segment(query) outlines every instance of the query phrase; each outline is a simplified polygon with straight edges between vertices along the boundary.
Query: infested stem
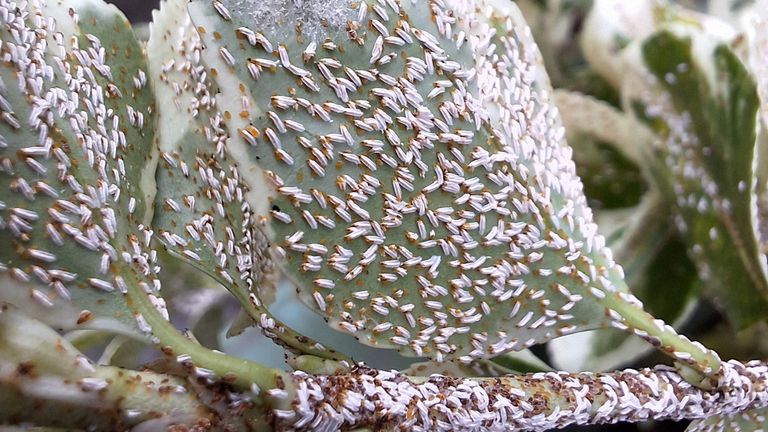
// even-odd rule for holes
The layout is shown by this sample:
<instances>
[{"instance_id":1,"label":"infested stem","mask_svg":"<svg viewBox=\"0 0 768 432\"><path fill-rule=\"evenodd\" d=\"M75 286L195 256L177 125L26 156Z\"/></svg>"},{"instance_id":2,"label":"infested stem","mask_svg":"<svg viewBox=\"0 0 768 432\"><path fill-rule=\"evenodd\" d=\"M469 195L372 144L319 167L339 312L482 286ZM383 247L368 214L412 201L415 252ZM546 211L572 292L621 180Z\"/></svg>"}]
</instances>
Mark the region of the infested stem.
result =
<instances>
[{"instance_id":1,"label":"infested stem","mask_svg":"<svg viewBox=\"0 0 768 432\"><path fill-rule=\"evenodd\" d=\"M277 387L282 379L284 392L272 393L272 399L282 401L273 409L274 427L303 429L314 428L408 427L461 429L494 428L541 430L572 425L611 423L623 421L700 419L716 415L732 414L768 406L768 365L757 361L744 364L735 361L723 362L715 390L705 390L692 385L674 369L664 366L636 371L631 369L609 373L581 373L549 372L479 379L449 377L434 375L428 378L411 377L395 372L382 371L358 365L343 373L321 376L297 372L292 374L276 371L248 361L235 359L206 349L185 338L158 314L140 291L131 288L128 295L132 303L152 327L160 342L188 355L191 361L221 376L239 374L233 381L236 387L248 387L251 379L265 390ZM140 387L135 377L141 376L144 384L157 381L165 385L184 384L159 374L135 372L109 367L101 367L89 374L84 369L69 383L82 381L88 387L110 382L99 401L121 400L122 413L132 406L134 413L178 414L179 407L190 405L190 415L205 416L205 410L184 392L170 392L155 402L147 393L155 387ZM26 347L33 338L5 332L2 341L5 348L14 346L10 353L41 354L40 370L55 375L72 368L60 360L52 361L50 349ZM94 409L92 398L55 398L67 388L62 380L56 391L48 391L43 402L58 410L64 405L71 406L71 413ZM38 403L40 398L30 394L36 387L32 385L16 386L24 401ZM74 394L83 393L82 384L69 390ZM41 333L39 328L25 324L25 330ZM13 354L6 359L18 361Z\"/></svg>"},{"instance_id":2,"label":"infested stem","mask_svg":"<svg viewBox=\"0 0 768 432\"><path fill-rule=\"evenodd\" d=\"M183 378L147 371L132 371L110 366L94 366L67 341L49 327L26 316L14 309L0 311L0 423L14 423L26 418L38 426L94 428L103 430L131 428L137 426L156 429L164 429L172 425L190 425L213 418L212 412L189 391Z\"/></svg>"},{"instance_id":3,"label":"infested stem","mask_svg":"<svg viewBox=\"0 0 768 432\"><path fill-rule=\"evenodd\" d=\"M421 430L459 430L496 429L541 431L573 425L599 424L626 421L700 419L716 415L732 414L768 406L768 367L762 362L741 363L730 361L723 364L723 372L715 390L704 390L691 385L672 368L661 366L652 369L630 370L608 373L578 373L552 372L482 379L467 379L439 376L417 379L395 373L358 366L348 374L324 377L314 377L303 374L294 375L295 386L302 389L292 411L276 411L280 426L302 430L320 426L332 429L359 427L394 428L405 426ZM331 401L317 395L336 395Z\"/></svg>"},{"instance_id":4,"label":"infested stem","mask_svg":"<svg viewBox=\"0 0 768 432\"><path fill-rule=\"evenodd\" d=\"M702 374L706 377L690 377L689 373L684 376L695 378L694 386L707 386L712 384L701 382L705 378L713 378L720 371L722 362L716 353L697 342L692 341L677 332L674 328L660 320L655 318L636 303L623 300L618 292L604 298L604 304L621 315L620 323L630 328L633 333L649 342L666 354L671 356L677 362L690 368L694 371Z\"/></svg>"}]
</instances>

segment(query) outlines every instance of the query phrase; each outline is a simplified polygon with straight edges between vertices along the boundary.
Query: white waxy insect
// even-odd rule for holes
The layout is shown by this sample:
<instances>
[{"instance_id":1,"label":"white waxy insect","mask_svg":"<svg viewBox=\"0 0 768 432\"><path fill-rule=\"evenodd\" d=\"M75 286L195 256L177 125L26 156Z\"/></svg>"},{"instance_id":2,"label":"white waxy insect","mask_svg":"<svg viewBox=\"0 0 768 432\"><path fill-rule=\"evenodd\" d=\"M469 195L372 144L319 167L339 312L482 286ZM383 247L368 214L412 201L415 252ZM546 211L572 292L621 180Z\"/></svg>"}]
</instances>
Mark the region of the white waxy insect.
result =
<instances>
[{"instance_id":1,"label":"white waxy insect","mask_svg":"<svg viewBox=\"0 0 768 432\"><path fill-rule=\"evenodd\" d=\"M115 290L114 286L109 282L96 278L88 278L87 281L92 287L105 291L110 292Z\"/></svg>"}]
</instances>

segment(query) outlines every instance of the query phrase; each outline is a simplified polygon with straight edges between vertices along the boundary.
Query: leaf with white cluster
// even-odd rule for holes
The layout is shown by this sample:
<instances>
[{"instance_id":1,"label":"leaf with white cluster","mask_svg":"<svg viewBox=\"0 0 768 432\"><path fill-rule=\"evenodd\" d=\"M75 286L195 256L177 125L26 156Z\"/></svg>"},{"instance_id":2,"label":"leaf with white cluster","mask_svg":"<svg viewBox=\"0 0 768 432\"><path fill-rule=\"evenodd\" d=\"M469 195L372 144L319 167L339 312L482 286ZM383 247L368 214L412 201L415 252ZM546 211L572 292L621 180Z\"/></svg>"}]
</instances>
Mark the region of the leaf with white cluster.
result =
<instances>
[{"instance_id":1,"label":"leaf with white cluster","mask_svg":"<svg viewBox=\"0 0 768 432\"><path fill-rule=\"evenodd\" d=\"M140 287L162 313L165 305L156 295L155 256L148 246L150 235L140 223L151 204L153 167L151 153L154 125L154 100L147 82L143 51L123 15L115 8L100 1L81 1L65 6L55 2L0 2L3 65L0 69L0 117L0 244L0 269L21 284L3 284L6 290L25 288L29 297L53 311L57 303L79 311L67 328L86 324L96 316L148 330L139 316L135 317L122 296L130 287ZM19 292L5 293L6 301L14 302ZM77 14L68 6L77 6Z\"/></svg>"},{"instance_id":2,"label":"leaf with white cluster","mask_svg":"<svg viewBox=\"0 0 768 432\"><path fill-rule=\"evenodd\" d=\"M568 141L573 149L578 172L585 184L585 192L596 213L596 219L618 262L622 263L628 284L636 296L643 301L645 308L655 316L677 327L687 322L698 303L697 276L696 270L687 255L685 244L675 230L671 220L671 207L658 191L650 169L654 162L652 148L655 134L629 114L593 97L569 91L555 90L555 102L560 110ZM652 351L652 346L625 333L602 329L552 341L548 348L556 365L567 370L611 370ZM573 344L579 344L586 349L574 351ZM637 196L648 188L641 200Z\"/></svg>"},{"instance_id":3,"label":"leaf with white cluster","mask_svg":"<svg viewBox=\"0 0 768 432\"><path fill-rule=\"evenodd\" d=\"M324 347L286 327L274 319L265 306L271 299L276 277L267 239L260 229L261 223L251 210L245 197L251 195L254 202L265 196L264 181L246 186L235 161L229 151L224 115L216 108L216 95L218 91L200 62L202 43L186 12L187 0L173 0L163 3L152 24L148 46L151 76L155 83L156 99L166 101L158 110L160 127L158 134L160 157L156 176L157 192L152 227L170 253L209 275L229 290L242 305L248 320L256 323L274 340L294 350L324 354Z\"/></svg>"},{"instance_id":4,"label":"leaf with white cluster","mask_svg":"<svg viewBox=\"0 0 768 432\"><path fill-rule=\"evenodd\" d=\"M669 205L662 200L656 190L646 194L639 205L627 209L603 211L596 213L601 227L609 226L606 213L624 217L617 224L616 234L609 235L609 243L624 266L628 283L650 313L678 328L689 322L700 301L696 268L687 256L686 244L674 230L671 220ZM589 370L613 370L650 353L653 349L647 343L626 333L600 329L551 341L548 346L553 363L559 368L572 371ZM573 350L574 344L580 345L583 349Z\"/></svg>"},{"instance_id":5,"label":"leaf with white cluster","mask_svg":"<svg viewBox=\"0 0 768 432\"><path fill-rule=\"evenodd\" d=\"M204 42L203 61L221 91L217 100L231 137L229 146L247 183L267 177L271 191L250 207L268 222L265 228L283 272L293 279L303 300L339 329L356 335L363 343L397 349L408 355L469 360L524 348L575 331L608 326L635 328L671 352L680 340L669 327L654 321L627 290L620 270L594 224L551 100L549 83L530 33L514 6L481 1L440 4L397 2L309 2L300 7L286 0L262 2L204 0L191 3L189 12ZM702 350L697 368L708 370L716 361Z\"/></svg>"},{"instance_id":6,"label":"leaf with white cluster","mask_svg":"<svg viewBox=\"0 0 768 432\"><path fill-rule=\"evenodd\" d=\"M649 74L640 79L648 88L626 93L627 104L661 136L656 147L658 161L656 178L661 189L675 204L677 229L683 233L705 289L716 298L736 326L743 327L766 317L768 309L768 284L765 273L766 264L758 246L756 204L751 193L755 187L753 168L756 140L758 100L755 84L747 70L721 36L703 32L692 26L678 25L654 34L642 42L641 56Z\"/></svg>"}]
</instances>

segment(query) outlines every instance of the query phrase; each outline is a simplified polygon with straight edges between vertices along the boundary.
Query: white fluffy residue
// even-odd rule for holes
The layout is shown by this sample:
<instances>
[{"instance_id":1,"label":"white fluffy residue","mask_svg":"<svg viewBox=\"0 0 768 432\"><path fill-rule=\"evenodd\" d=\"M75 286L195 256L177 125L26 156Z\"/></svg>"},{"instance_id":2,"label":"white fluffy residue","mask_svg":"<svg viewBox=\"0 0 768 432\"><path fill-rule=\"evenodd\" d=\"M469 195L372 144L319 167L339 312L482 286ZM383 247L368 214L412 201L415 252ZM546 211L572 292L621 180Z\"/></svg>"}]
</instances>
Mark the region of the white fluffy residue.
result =
<instances>
[{"instance_id":1,"label":"white fluffy residue","mask_svg":"<svg viewBox=\"0 0 768 432\"><path fill-rule=\"evenodd\" d=\"M287 37L295 34L299 34L309 40L322 40L337 33L345 28L348 21L352 20L356 14L354 8L360 3L350 0L223 0L222 2L233 15L247 18L253 24L253 28L263 33L269 37Z\"/></svg>"}]
</instances>

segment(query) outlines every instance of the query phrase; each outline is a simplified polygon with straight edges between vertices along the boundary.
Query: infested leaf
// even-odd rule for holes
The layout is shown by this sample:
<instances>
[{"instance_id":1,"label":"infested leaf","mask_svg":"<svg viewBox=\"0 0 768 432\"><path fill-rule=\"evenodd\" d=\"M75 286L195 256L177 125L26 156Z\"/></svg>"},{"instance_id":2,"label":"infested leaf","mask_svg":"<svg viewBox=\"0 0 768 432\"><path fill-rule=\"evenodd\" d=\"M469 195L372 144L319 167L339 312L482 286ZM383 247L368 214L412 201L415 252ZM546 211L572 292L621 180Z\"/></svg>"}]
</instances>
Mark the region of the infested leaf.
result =
<instances>
[{"instance_id":1,"label":"infested leaf","mask_svg":"<svg viewBox=\"0 0 768 432\"><path fill-rule=\"evenodd\" d=\"M624 210L600 211L598 217L601 228L617 225L616 231L608 236L610 245L623 265L628 283L649 312L678 328L690 320L694 309L699 300L696 268L687 256L687 249L683 240L674 232L669 208L656 191L646 193L640 205ZM632 361L652 352L653 348L641 340L625 333L608 330L596 330L587 335L582 335L551 341L548 346L557 366L570 370L613 370L627 365ZM588 347L575 354L572 348L575 343ZM620 222L609 223L608 216L618 212L617 218Z\"/></svg>"},{"instance_id":2,"label":"infested leaf","mask_svg":"<svg viewBox=\"0 0 768 432\"><path fill-rule=\"evenodd\" d=\"M189 11L206 47L201 56L221 92L216 98L231 138L228 147L251 182L264 174L271 182L269 193L250 206L269 223L265 228L281 269L295 282L301 297L336 328L356 335L363 343L397 349L407 355L467 361L527 347L567 333L598 327L640 328L672 353L680 340L670 328L652 320L626 290L622 273L596 230L559 123L540 56L515 8L480 2L455 3L448 6L402 3L385 6L339 1L297 8L292 2L245 2L193 1ZM708 371L717 361L696 355L697 368ZM325 15L318 28L316 13Z\"/></svg>"},{"instance_id":3,"label":"infested leaf","mask_svg":"<svg viewBox=\"0 0 768 432\"><path fill-rule=\"evenodd\" d=\"M84 0L65 6L57 2L24 2L16 9L4 9L0 30L3 39L2 54L6 60L0 68L1 111L0 134L0 239L0 269L20 284L3 283L3 301L23 303L18 288L43 307L36 316L61 316L61 307L72 311L70 323L58 323L64 328L82 327L96 318L105 323L91 326L115 330L112 320L146 331L122 297L129 286L142 287L158 310L164 311L164 302L156 296L154 255L148 247L146 233L141 223L154 188L147 181L154 171L151 148L154 126L154 100L146 79L146 66L141 45L136 41L127 21L117 9L101 2ZM78 6L78 14L68 12L70 6Z\"/></svg>"},{"instance_id":4,"label":"infested leaf","mask_svg":"<svg viewBox=\"0 0 768 432\"><path fill-rule=\"evenodd\" d=\"M257 323L269 337L291 348L306 352L325 352L324 347L284 326L275 320L266 308L265 302L270 303L273 296L275 277L268 241L261 230L261 223L253 214L245 200L245 196L254 195L253 202L265 195L263 179L249 187L244 184L235 160L227 150L229 140L225 128L225 117L216 107L216 88L199 62L203 46L186 12L187 0L166 1L155 17L148 46L151 76L158 81L156 99L170 102L159 107L160 124L159 143L161 158L156 177L158 191L152 225L170 253L209 275L230 291L241 304L250 322Z\"/></svg>"},{"instance_id":5,"label":"infested leaf","mask_svg":"<svg viewBox=\"0 0 768 432\"><path fill-rule=\"evenodd\" d=\"M744 66L725 44L700 33L689 36L662 30L643 43L643 59L656 79L656 89L642 101L646 107L638 111L639 115L654 125L662 138L657 150L659 159L667 171L656 176L663 190L676 204L678 229L683 233L706 290L718 299L734 324L741 328L766 317L768 309L768 284L765 277L765 259L758 249L753 200L750 191L754 189L753 160L755 150L758 101L755 84Z\"/></svg>"}]
</instances>

